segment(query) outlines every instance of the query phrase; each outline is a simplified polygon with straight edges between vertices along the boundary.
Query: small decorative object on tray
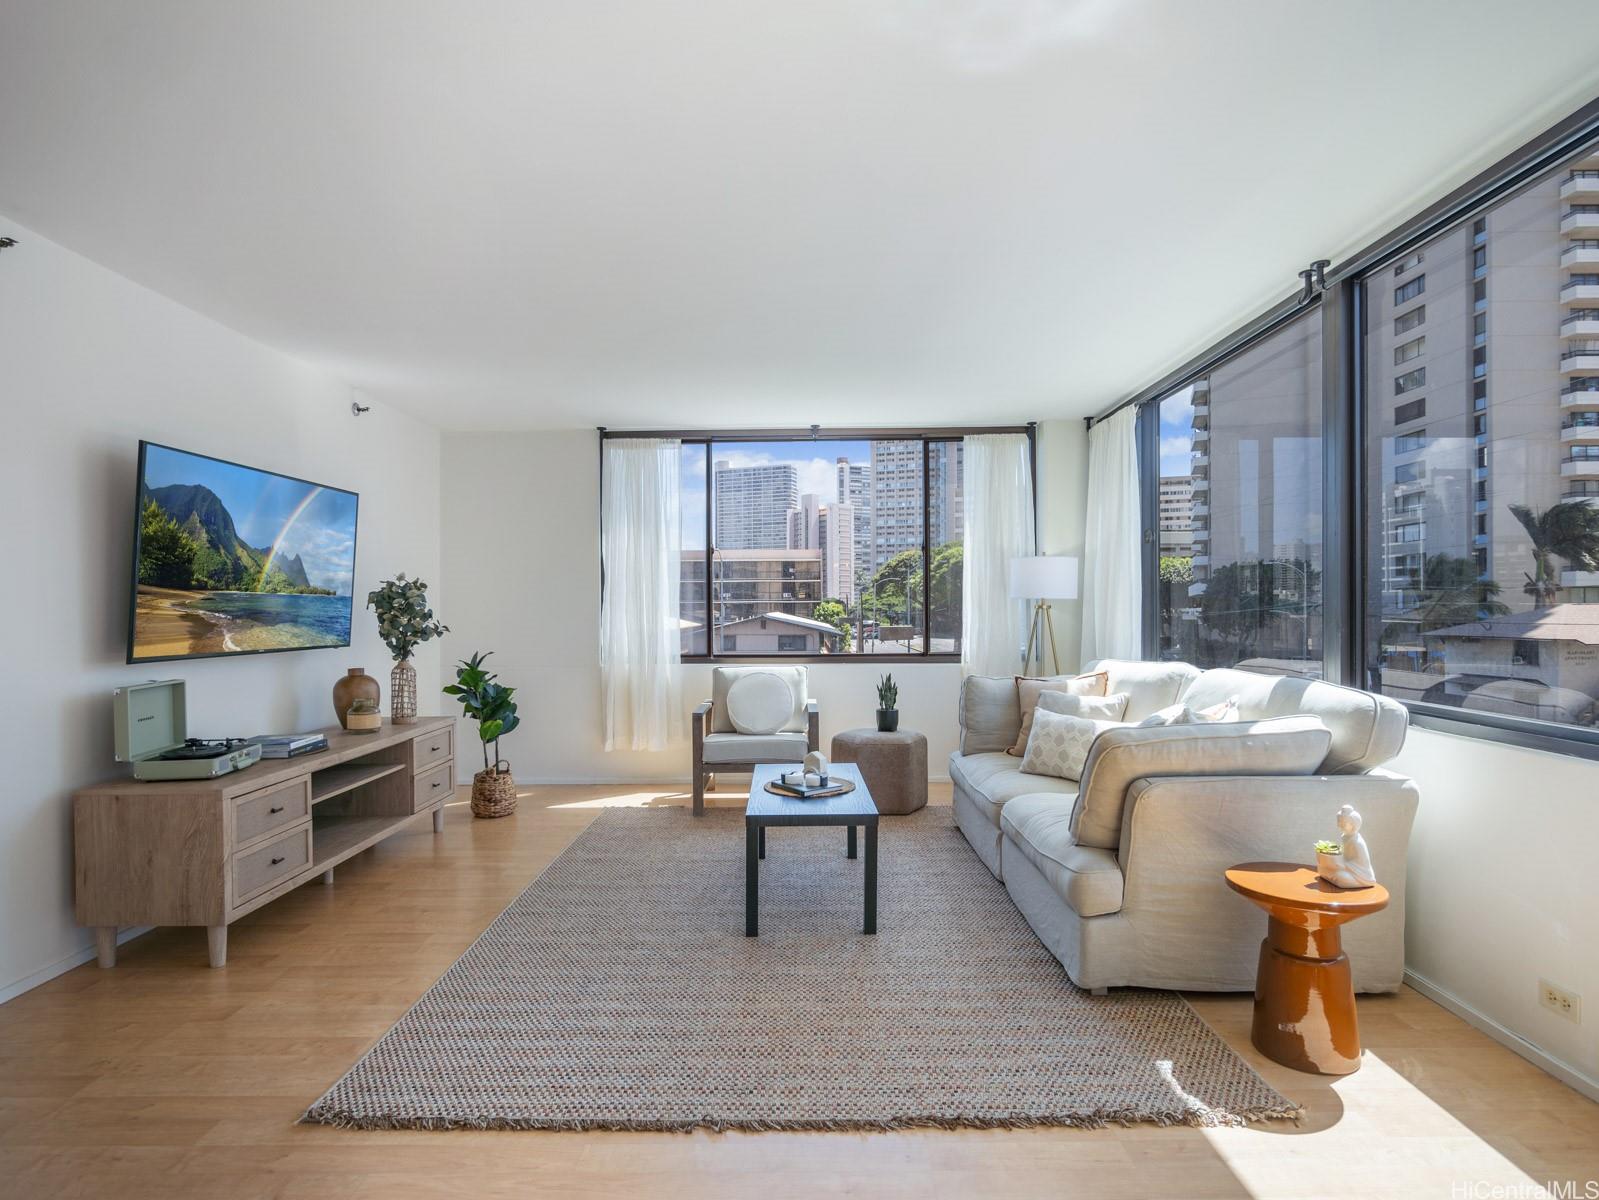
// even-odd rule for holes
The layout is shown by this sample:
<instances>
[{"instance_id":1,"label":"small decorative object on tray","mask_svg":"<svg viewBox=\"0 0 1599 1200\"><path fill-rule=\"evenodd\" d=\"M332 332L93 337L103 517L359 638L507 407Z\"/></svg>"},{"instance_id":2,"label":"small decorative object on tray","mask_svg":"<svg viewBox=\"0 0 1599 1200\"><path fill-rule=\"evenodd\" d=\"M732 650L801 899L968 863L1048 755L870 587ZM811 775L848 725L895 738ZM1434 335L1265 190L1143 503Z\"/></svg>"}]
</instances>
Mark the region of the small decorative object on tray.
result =
<instances>
[{"instance_id":1,"label":"small decorative object on tray","mask_svg":"<svg viewBox=\"0 0 1599 1200\"><path fill-rule=\"evenodd\" d=\"M826 786L829 778L830 764L827 756L817 750L812 750L806 756L803 763L803 770L806 775L817 775L820 786Z\"/></svg>"},{"instance_id":2,"label":"small decorative object on tray","mask_svg":"<svg viewBox=\"0 0 1599 1200\"><path fill-rule=\"evenodd\" d=\"M1341 838L1340 842L1320 841L1315 844L1318 877L1333 886L1345 889L1369 888L1376 883L1375 874L1367 845L1359 832L1362 822L1360 814L1350 804L1340 807L1337 817Z\"/></svg>"},{"instance_id":3,"label":"small decorative object on tray","mask_svg":"<svg viewBox=\"0 0 1599 1200\"><path fill-rule=\"evenodd\" d=\"M802 769L783 772L777 780L766 783L766 790L774 794L803 799L816 799L845 794L854 790L854 783L847 779L838 778L828 779Z\"/></svg>"}]
</instances>

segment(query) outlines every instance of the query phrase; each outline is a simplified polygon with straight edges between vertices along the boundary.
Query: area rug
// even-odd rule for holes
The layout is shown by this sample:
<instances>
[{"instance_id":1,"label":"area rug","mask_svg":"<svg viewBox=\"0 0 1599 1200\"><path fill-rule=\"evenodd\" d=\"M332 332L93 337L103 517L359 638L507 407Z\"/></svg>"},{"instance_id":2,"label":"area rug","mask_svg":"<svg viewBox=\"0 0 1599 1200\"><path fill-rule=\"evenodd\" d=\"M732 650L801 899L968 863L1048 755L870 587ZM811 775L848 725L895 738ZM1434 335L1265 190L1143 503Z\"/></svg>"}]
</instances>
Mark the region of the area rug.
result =
<instances>
[{"instance_id":1,"label":"area rug","mask_svg":"<svg viewBox=\"0 0 1599 1200\"><path fill-rule=\"evenodd\" d=\"M304 1115L305 1121L361 1128L729 1130L1086 1126L1133 1122L1210 1126L1295 1116L1297 1107L1269 1086L1174 993L1128 989L1098 998L1075 987L953 825L948 807L882 820L878 934L862 935L862 859L847 859L843 828L771 829L760 879L760 937L743 936L744 846L741 811L713 809L697 820L685 809L608 809L503 912L436 985Z\"/></svg>"}]
</instances>

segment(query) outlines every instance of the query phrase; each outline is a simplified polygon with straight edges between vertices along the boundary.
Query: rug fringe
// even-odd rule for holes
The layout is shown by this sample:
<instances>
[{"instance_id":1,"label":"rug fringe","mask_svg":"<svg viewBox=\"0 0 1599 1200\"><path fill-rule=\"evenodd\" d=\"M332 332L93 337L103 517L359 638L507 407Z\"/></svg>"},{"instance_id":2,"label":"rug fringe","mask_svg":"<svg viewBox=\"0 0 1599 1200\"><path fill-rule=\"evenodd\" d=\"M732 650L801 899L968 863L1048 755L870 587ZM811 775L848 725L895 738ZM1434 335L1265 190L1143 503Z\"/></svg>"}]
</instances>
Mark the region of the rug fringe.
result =
<instances>
[{"instance_id":1,"label":"rug fringe","mask_svg":"<svg viewBox=\"0 0 1599 1200\"><path fill-rule=\"evenodd\" d=\"M723 1119L712 1117L673 1119L498 1117L471 1118L435 1116L356 1115L336 1110L313 1108L302 1115L299 1122L363 1131L390 1130L562 1131L693 1132L792 1132L796 1131L879 1132L908 1129L990 1129L1067 1128L1096 1129L1149 1123L1165 1127L1240 1127L1265 1121L1290 1120L1299 1123L1306 1112L1302 1105L1253 1107L1234 1111L1182 1111L1151 1113L1128 1109L1114 1109L1076 1114L942 1117L927 1115L907 1115L876 1119Z\"/></svg>"}]
</instances>

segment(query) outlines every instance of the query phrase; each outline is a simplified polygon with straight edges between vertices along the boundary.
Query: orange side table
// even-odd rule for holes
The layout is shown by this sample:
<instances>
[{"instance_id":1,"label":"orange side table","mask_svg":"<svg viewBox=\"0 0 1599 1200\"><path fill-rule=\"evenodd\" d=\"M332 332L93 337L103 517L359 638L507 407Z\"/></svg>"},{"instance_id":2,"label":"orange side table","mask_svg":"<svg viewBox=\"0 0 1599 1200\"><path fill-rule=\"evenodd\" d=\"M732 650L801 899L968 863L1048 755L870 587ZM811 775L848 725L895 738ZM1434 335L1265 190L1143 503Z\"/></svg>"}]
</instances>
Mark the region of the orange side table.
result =
<instances>
[{"instance_id":1,"label":"orange side table","mask_svg":"<svg viewBox=\"0 0 1599 1200\"><path fill-rule=\"evenodd\" d=\"M1318 878L1314 868L1292 863L1256 862L1237 865L1224 872L1228 886L1261 907L1268 916L1267 934L1260 947L1251 1039L1256 1048L1275 1062L1301 1071L1334 1075L1349 1074L1359 1069L1361 1052L1350 965L1341 948L1340 926L1358 917L1384 909L1390 898L1381 884L1361 889L1339 889Z\"/></svg>"}]
</instances>

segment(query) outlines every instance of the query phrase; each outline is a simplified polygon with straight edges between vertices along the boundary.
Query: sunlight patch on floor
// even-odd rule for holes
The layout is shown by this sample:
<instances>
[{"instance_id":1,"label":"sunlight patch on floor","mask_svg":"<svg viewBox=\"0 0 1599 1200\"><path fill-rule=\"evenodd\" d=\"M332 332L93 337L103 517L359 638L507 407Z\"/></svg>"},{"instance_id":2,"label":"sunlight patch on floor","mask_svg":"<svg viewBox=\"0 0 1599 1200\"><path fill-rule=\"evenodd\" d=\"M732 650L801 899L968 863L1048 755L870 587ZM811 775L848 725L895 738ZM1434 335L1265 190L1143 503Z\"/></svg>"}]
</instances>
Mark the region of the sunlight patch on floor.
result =
<instances>
[{"instance_id":1,"label":"sunlight patch on floor","mask_svg":"<svg viewBox=\"0 0 1599 1200\"><path fill-rule=\"evenodd\" d=\"M692 806L692 796L686 792L674 790L645 791L600 795L549 805L549 809L588 809L605 808Z\"/></svg>"},{"instance_id":2,"label":"sunlight patch on floor","mask_svg":"<svg viewBox=\"0 0 1599 1200\"><path fill-rule=\"evenodd\" d=\"M1273 1073L1268 1080L1312 1110L1304 1123L1270 1122L1242 1128L1207 1128L1202 1131L1209 1145L1252 1197L1390 1195L1395 1178L1414 1178L1419 1169L1450 1180L1439 1196L1537 1196L1548 1181L1533 1179L1403 1075L1367 1049L1359 1072L1342 1078L1314 1076L1282 1078ZM1308 1087L1295 1088L1291 1078L1311 1080ZM1339 1113L1328 1123L1328 1110Z\"/></svg>"}]
</instances>

